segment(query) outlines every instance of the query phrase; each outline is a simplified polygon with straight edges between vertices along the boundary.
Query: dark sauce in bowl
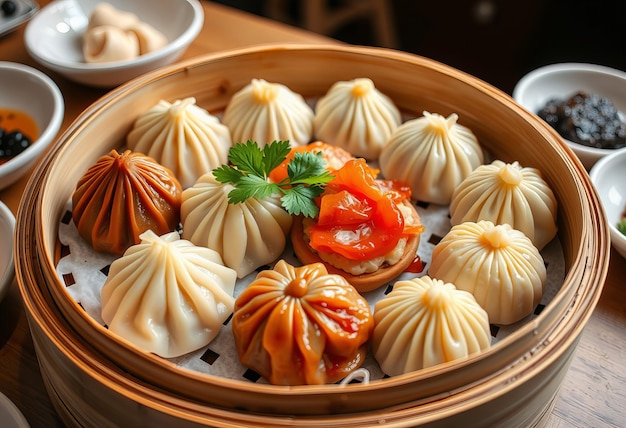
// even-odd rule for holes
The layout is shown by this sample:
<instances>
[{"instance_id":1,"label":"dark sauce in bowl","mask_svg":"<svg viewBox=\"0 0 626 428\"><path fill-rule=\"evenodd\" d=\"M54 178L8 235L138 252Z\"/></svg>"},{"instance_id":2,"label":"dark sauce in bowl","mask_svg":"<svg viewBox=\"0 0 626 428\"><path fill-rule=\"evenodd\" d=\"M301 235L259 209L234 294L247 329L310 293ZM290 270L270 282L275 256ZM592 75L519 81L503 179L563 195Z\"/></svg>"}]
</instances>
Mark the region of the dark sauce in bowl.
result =
<instances>
[{"instance_id":1,"label":"dark sauce in bowl","mask_svg":"<svg viewBox=\"0 0 626 428\"><path fill-rule=\"evenodd\" d=\"M626 123L622 120L621 115L610 99L594 94L580 91L566 99L550 99L537 114L550 125L564 138L573 142L590 147L605 149L615 149L626 147Z\"/></svg>"}]
</instances>

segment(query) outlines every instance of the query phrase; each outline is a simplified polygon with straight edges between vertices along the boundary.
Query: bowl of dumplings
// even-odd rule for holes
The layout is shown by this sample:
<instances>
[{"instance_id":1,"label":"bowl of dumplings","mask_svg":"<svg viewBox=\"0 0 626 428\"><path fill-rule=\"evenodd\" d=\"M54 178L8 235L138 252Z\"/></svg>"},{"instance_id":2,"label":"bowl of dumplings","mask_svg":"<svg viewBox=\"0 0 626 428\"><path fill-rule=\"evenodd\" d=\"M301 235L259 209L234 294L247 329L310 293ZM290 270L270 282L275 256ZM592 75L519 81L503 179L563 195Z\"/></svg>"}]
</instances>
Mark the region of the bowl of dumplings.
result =
<instances>
[{"instance_id":1,"label":"bowl of dumplings","mask_svg":"<svg viewBox=\"0 0 626 428\"><path fill-rule=\"evenodd\" d=\"M587 173L561 144L559 134L499 90L455 69L416 55L369 47L275 45L212 54L189 60L113 90L84 112L29 182L17 218L16 274L45 374L65 416L83 423L99 419L115 424L273 425L296 420L304 426L379 426L381 419L407 425L530 426L543 418L555 398L580 334L599 297L608 268L609 234Z\"/></svg>"},{"instance_id":2,"label":"bowl of dumplings","mask_svg":"<svg viewBox=\"0 0 626 428\"><path fill-rule=\"evenodd\" d=\"M176 61L200 32L204 19L202 6L198 0L155 1L141 0L127 2L119 0L100 1L88 0L57 0L42 8L27 25L24 36L26 49L35 61L47 68L75 82L94 87L112 88L141 75Z\"/></svg>"}]
</instances>

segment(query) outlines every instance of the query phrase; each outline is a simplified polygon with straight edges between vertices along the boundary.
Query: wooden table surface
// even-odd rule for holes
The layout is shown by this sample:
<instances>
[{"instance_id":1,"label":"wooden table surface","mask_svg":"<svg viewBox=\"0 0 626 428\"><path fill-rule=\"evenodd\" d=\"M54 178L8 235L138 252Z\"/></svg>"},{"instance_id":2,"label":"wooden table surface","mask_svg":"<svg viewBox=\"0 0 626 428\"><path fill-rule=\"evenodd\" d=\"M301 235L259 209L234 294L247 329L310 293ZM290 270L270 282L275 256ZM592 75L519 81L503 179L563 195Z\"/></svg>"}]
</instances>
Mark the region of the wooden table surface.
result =
<instances>
[{"instance_id":1,"label":"wooden table surface","mask_svg":"<svg viewBox=\"0 0 626 428\"><path fill-rule=\"evenodd\" d=\"M555 405L545 425L552 428L577 427L626 427L626 261L613 251L607 280L600 300L585 329ZM53 408L44 387L17 284L14 283L5 299L0 305L0 391L15 403L33 427L56 427L62 425ZM215 51L267 43L317 43L334 41L318 35L205 1L203 5L205 12L204 26L199 36L186 52L183 59ZM0 39L0 60L27 64L43 70L56 81L63 93L67 105L62 129L66 128L78 114L107 91L90 88L75 84L36 64L25 51L23 40L24 25L17 30ZM15 213L27 181L27 177L0 193L0 199ZM50 1L38 1L42 7Z\"/></svg>"}]
</instances>

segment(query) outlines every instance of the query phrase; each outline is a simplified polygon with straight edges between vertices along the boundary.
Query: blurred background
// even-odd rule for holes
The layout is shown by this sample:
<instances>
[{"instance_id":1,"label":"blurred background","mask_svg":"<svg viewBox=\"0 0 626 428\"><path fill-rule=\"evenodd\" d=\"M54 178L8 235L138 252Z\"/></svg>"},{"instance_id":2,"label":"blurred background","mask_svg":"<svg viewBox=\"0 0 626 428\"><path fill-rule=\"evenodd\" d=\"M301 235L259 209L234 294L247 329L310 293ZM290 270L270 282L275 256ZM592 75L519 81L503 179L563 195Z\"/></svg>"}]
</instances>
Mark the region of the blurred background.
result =
<instances>
[{"instance_id":1,"label":"blurred background","mask_svg":"<svg viewBox=\"0 0 626 428\"><path fill-rule=\"evenodd\" d=\"M321 33L333 38L352 44L390 47L424 56L444 63L471 74L511 94L516 82L526 73L540 66L561 62L588 62L626 70L626 0L447 0L438 1L404 0L215 0L215 2Z\"/></svg>"}]
</instances>

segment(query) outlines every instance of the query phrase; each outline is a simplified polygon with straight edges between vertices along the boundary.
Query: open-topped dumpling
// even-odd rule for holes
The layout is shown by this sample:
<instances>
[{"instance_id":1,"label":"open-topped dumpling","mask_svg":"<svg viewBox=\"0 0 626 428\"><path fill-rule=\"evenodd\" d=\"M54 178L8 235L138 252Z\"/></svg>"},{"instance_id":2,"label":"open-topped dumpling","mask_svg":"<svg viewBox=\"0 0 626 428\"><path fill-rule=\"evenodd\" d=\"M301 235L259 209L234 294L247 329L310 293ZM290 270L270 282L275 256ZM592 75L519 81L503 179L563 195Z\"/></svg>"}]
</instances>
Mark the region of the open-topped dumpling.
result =
<instances>
[{"instance_id":1,"label":"open-topped dumpling","mask_svg":"<svg viewBox=\"0 0 626 428\"><path fill-rule=\"evenodd\" d=\"M80 235L91 244L95 250L116 254L121 254L130 246L140 242L139 235L148 230L152 230L159 235L175 230L179 225L182 188L179 182L170 170L144 154L127 150L120 154L113 149L109 154L99 158L80 179L72 196L73 218Z\"/></svg>"},{"instance_id":2,"label":"open-topped dumpling","mask_svg":"<svg viewBox=\"0 0 626 428\"><path fill-rule=\"evenodd\" d=\"M265 198L250 198L241 203L230 204L228 196L234 185L220 183L214 178L213 173L209 172L201 177L192 187L184 190L182 195L181 218L183 229L183 237L198 245L204 246L215 250L222 256L225 265L235 269L239 277L244 277L259 267L274 261L283 253L287 240L286 236L291 228L292 216L285 211L281 204L280 197L276 195Z\"/></svg>"},{"instance_id":3,"label":"open-topped dumpling","mask_svg":"<svg viewBox=\"0 0 626 428\"><path fill-rule=\"evenodd\" d=\"M171 169L184 188L192 186L200 176L227 162L229 150L232 144L229 129L220 122L218 118L196 104L195 98L188 98L170 103L163 100L139 116L135 122L131 131L127 136L127 143L130 149L147 154L163 165Z\"/></svg>"},{"instance_id":4,"label":"open-topped dumpling","mask_svg":"<svg viewBox=\"0 0 626 428\"><path fill-rule=\"evenodd\" d=\"M382 150L379 161L382 174L389 179L397 179L407 183L411 188L413 197L421 201L442 204L449 204L454 190L474 169L484 162L484 154L476 137L470 129L458 123L458 114L451 114L447 118L435 113L424 112L423 116L406 122L396 129Z\"/></svg>"},{"instance_id":5,"label":"open-topped dumpling","mask_svg":"<svg viewBox=\"0 0 626 428\"><path fill-rule=\"evenodd\" d=\"M401 124L401 116L400 112L391 99L377 89L371 79L365 78L358 78L353 80L336 82L322 98L317 101L314 123L314 131L316 138L343 148L354 155L372 160L377 159L383 146L386 144L392 133Z\"/></svg>"},{"instance_id":6,"label":"open-topped dumpling","mask_svg":"<svg viewBox=\"0 0 626 428\"><path fill-rule=\"evenodd\" d=\"M281 259L273 269L260 272L257 277L237 298L232 323L232 328L239 357L242 363L276 385L299 385L333 383L343 378L362 365L366 354L368 341L373 327L373 320L368 302L341 276L329 274L321 262L295 268Z\"/></svg>"},{"instance_id":7,"label":"open-topped dumpling","mask_svg":"<svg viewBox=\"0 0 626 428\"><path fill-rule=\"evenodd\" d=\"M514 323L531 314L543 296L547 273L543 258L530 239L520 231L512 228L509 224L495 225L491 221L463 222L453 227L433 249L429 275L447 282L453 283L457 288L468 291L473 294L479 304L488 312L490 323L506 325Z\"/></svg>"},{"instance_id":8,"label":"open-topped dumpling","mask_svg":"<svg viewBox=\"0 0 626 428\"><path fill-rule=\"evenodd\" d=\"M540 172L535 168L523 167L517 162L511 163L495 160L491 164L478 166L454 191L450 205L451 223L455 225L468 221L488 220L496 224L508 224L522 232L531 239L536 247L540 250L555 237L557 230L556 218L557 212L557 201L551 189L542 177Z\"/></svg>"},{"instance_id":9,"label":"open-topped dumpling","mask_svg":"<svg viewBox=\"0 0 626 428\"><path fill-rule=\"evenodd\" d=\"M233 296L236 276L233 270L224 266L218 252L194 245L188 241L180 239L176 231L160 237L150 230L141 235L141 242L129 248L122 257L112 263L106 280L101 292L102 308L102 318L107 323L109 330L146 351L168 358L182 355L207 345L220 331L222 324L232 313L235 300Z\"/></svg>"},{"instance_id":10,"label":"open-topped dumpling","mask_svg":"<svg viewBox=\"0 0 626 428\"><path fill-rule=\"evenodd\" d=\"M491 340L488 316L469 292L457 289L454 285L428 276L407 280L402 280L395 283L391 292L375 304L374 313L375 326L372 338L372 349L375 357L384 372L391 376L405 373L466 357L489 347Z\"/></svg>"},{"instance_id":11,"label":"open-topped dumpling","mask_svg":"<svg viewBox=\"0 0 626 428\"><path fill-rule=\"evenodd\" d=\"M255 141L261 146L276 141L289 141L292 146L304 145L312 141L314 112L301 95L294 92L283 84L268 82L262 79L252 79L251 83L247 85L234 94L225 109L222 121L230 130L233 143L244 143L250 140Z\"/></svg>"}]
</instances>

